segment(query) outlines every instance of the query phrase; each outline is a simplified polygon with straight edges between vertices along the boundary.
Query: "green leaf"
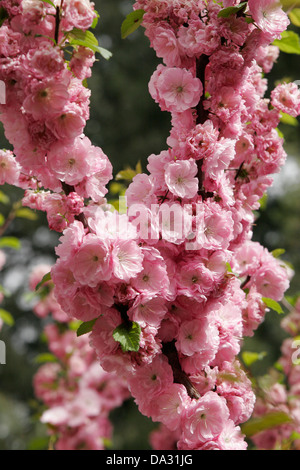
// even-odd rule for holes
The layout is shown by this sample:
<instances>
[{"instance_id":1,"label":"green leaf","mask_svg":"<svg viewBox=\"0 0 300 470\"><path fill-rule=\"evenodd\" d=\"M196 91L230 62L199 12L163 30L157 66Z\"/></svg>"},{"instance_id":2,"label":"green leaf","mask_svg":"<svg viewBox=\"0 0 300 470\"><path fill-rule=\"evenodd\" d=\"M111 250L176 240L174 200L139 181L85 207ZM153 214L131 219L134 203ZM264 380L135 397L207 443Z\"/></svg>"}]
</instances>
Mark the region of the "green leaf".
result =
<instances>
[{"instance_id":1,"label":"green leaf","mask_svg":"<svg viewBox=\"0 0 300 470\"><path fill-rule=\"evenodd\" d=\"M273 41L273 45L277 46L281 51L286 53L293 54L300 54L300 46L299 35L293 31L288 30L290 31L284 31L281 35L281 39L277 39Z\"/></svg>"},{"instance_id":2,"label":"green leaf","mask_svg":"<svg viewBox=\"0 0 300 470\"><path fill-rule=\"evenodd\" d=\"M295 127L297 127L299 124L297 118L294 117L289 115L289 114L282 112L280 114L280 121L281 123Z\"/></svg>"},{"instance_id":3,"label":"green leaf","mask_svg":"<svg viewBox=\"0 0 300 470\"><path fill-rule=\"evenodd\" d=\"M34 362L38 364L45 363L53 362L57 362L57 357L50 353L42 353L35 357Z\"/></svg>"},{"instance_id":4,"label":"green leaf","mask_svg":"<svg viewBox=\"0 0 300 470\"><path fill-rule=\"evenodd\" d=\"M7 311L6 310L1 308L0 311L0 317L3 321L3 322L9 326L13 326L14 324L14 319L12 315Z\"/></svg>"},{"instance_id":5,"label":"green leaf","mask_svg":"<svg viewBox=\"0 0 300 470\"><path fill-rule=\"evenodd\" d=\"M124 323L120 325L115 329L113 333L113 337L115 341L120 343L123 352L133 351L136 352L139 350L139 344L140 340L141 328L139 324L135 322L129 322L128 324Z\"/></svg>"},{"instance_id":6,"label":"green leaf","mask_svg":"<svg viewBox=\"0 0 300 470\"><path fill-rule=\"evenodd\" d=\"M100 17L100 13L99 15L98 11L95 10L94 13L95 11L96 16L93 21L91 28L94 29L95 29L98 23Z\"/></svg>"},{"instance_id":7,"label":"green leaf","mask_svg":"<svg viewBox=\"0 0 300 470\"><path fill-rule=\"evenodd\" d=\"M123 22L121 28L121 35L122 39L124 39L137 30L142 23L145 12L144 10L140 9L134 11L127 15L126 19Z\"/></svg>"},{"instance_id":8,"label":"green leaf","mask_svg":"<svg viewBox=\"0 0 300 470\"><path fill-rule=\"evenodd\" d=\"M5 204L5 205L9 204L10 200L9 198L4 192L0 191L0 203Z\"/></svg>"},{"instance_id":9,"label":"green leaf","mask_svg":"<svg viewBox=\"0 0 300 470\"><path fill-rule=\"evenodd\" d=\"M0 227L2 227L4 225L5 221L5 216L4 218L3 214L0 213Z\"/></svg>"},{"instance_id":10,"label":"green leaf","mask_svg":"<svg viewBox=\"0 0 300 470\"><path fill-rule=\"evenodd\" d=\"M300 8L296 8L294 9L288 13L289 17L291 21L295 26L300 27Z\"/></svg>"},{"instance_id":11,"label":"green leaf","mask_svg":"<svg viewBox=\"0 0 300 470\"><path fill-rule=\"evenodd\" d=\"M267 206L268 199L268 195L266 192L259 201L260 205L260 210L265 210Z\"/></svg>"},{"instance_id":12,"label":"green leaf","mask_svg":"<svg viewBox=\"0 0 300 470\"><path fill-rule=\"evenodd\" d=\"M120 194L124 195L124 191L126 191L126 186L120 183L114 182L112 182L109 187L109 190L112 195L118 195Z\"/></svg>"},{"instance_id":13,"label":"green leaf","mask_svg":"<svg viewBox=\"0 0 300 470\"><path fill-rule=\"evenodd\" d=\"M286 250L284 249L276 249L274 250L270 253L274 256L272 257L278 258L283 254L284 254Z\"/></svg>"},{"instance_id":14,"label":"green leaf","mask_svg":"<svg viewBox=\"0 0 300 470\"><path fill-rule=\"evenodd\" d=\"M99 46L98 49L98 51L102 57L106 60L108 60L112 57L112 53L108 50L104 48Z\"/></svg>"},{"instance_id":15,"label":"green leaf","mask_svg":"<svg viewBox=\"0 0 300 470\"><path fill-rule=\"evenodd\" d=\"M241 426L242 433L248 438L260 432L265 430L272 429L283 424L288 423L292 421L289 415L283 412L273 412L265 415L261 417L251 419L246 423Z\"/></svg>"},{"instance_id":16,"label":"green leaf","mask_svg":"<svg viewBox=\"0 0 300 470\"><path fill-rule=\"evenodd\" d=\"M263 359L267 354L268 353L264 352L259 353L247 351L243 351L242 354L242 359L245 365L248 367L255 363L256 362Z\"/></svg>"},{"instance_id":17,"label":"green leaf","mask_svg":"<svg viewBox=\"0 0 300 470\"><path fill-rule=\"evenodd\" d=\"M18 238L14 237L2 237L0 240L0 248L6 247L18 250L21 246L21 244Z\"/></svg>"},{"instance_id":18,"label":"green leaf","mask_svg":"<svg viewBox=\"0 0 300 470\"><path fill-rule=\"evenodd\" d=\"M235 14L239 13L241 11L246 9L247 3L248 2L242 2L241 4L235 7L228 7L223 9L218 13L218 17L227 18L232 15Z\"/></svg>"},{"instance_id":19,"label":"green leaf","mask_svg":"<svg viewBox=\"0 0 300 470\"><path fill-rule=\"evenodd\" d=\"M35 290L38 291L46 282L51 281L51 272L50 272L46 274L45 274L40 282L36 285Z\"/></svg>"},{"instance_id":20,"label":"green leaf","mask_svg":"<svg viewBox=\"0 0 300 470\"><path fill-rule=\"evenodd\" d=\"M269 308L275 311L279 314L283 314L284 312L282 308L279 303L272 299L263 297L262 300L268 308Z\"/></svg>"},{"instance_id":21,"label":"green leaf","mask_svg":"<svg viewBox=\"0 0 300 470\"><path fill-rule=\"evenodd\" d=\"M16 211L15 216L19 218L24 218L29 220L34 221L38 219L38 215L32 210L28 208L21 208Z\"/></svg>"},{"instance_id":22,"label":"green leaf","mask_svg":"<svg viewBox=\"0 0 300 470\"><path fill-rule=\"evenodd\" d=\"M81 324L77 330L77 337L84 335L91 332L95 323L97 319L97 318L95 319L90 321L84 322Z\"/></svg>"},{"instance_id":23,"label":"green leaf","mask_svg":"<svg viewBox=\"0 0 300 470\"><path fill-rule=\"evenodd\" d=\"M56 10L56 7L54 3L50 0L41 0L42 2L47 3L54 7Z\"/></svg>"},{"instance_id":24,"label":"green leaf","mask_svg":"<svg viewBox=\"0 0 300 470\"><path fill-rule=\"evenodd\" d=\"M90 31L83 31L79 29L75 28L67 34L68 41L71 46L77 46L77 45L91 49L92 51L100 53L104 58L108 60L112 56L111 52L99 46L98 41L94 34Z\"/></svg>"}]
</instances>

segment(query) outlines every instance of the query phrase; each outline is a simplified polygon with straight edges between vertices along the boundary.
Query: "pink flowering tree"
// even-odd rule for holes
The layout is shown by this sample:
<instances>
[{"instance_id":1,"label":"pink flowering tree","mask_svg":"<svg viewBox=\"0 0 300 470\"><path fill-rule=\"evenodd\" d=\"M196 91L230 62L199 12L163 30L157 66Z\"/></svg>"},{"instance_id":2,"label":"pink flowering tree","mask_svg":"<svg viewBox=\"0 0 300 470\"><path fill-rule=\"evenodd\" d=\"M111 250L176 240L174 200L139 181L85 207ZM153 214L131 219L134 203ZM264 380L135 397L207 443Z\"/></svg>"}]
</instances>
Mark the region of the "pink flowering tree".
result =
<instances>
[{"instance_id":1,"label":"pink flowering tree","mask_svg":"<svg viewBox=\"0 0 300 470\"><path fill-rule=\"evenodd\" d=\"M87 0L18 0L13 3L2 0L3 19L0 31L0 78L6 85L6 103L1 106L1 120L14 152L2 151L3 181L24 189L23 206L46 212L50 229L62 233L56 250L57 262L38 285L39 289L51 280L57 309L70 319L82 322L78 334L85 332L104 374L116 374L128 387L141 413L162 425L151 439L154 448L175 448L181 450L246 450L247 444L242 426L252 417L256 398L252 383L238 358L244 337L252 337L269 309L281 310L280 303L289 285L290 272L287 266L252 238L255 214L266 191L286 160L282 137L276 128L284 114L296 118L300 113L300 91L294 84L281 84L266 98L267 82L263 75L270 71L281 48L293 53L293 35L287 32L289 18L276 0L222 1L138 0L122 27L123 38L142 24L151 46L162 61L149 80L149 92L162 111L170 113L171 129L164 151L148 157L147 172L135 175L117 212L106 200L107 186L112 177L112 167L107 156L83 134L89 115L90 92L85 85L97 53L109 59L110 53L101 47L91 30L99 19L94 4ZM58 401L39 395L50 406L41 419L58 427L63 434L69 425L75 433L60 439L58 448L77 447L84 434L88 446L96 447L90 424L95 429L102 404L91 390L80 389L76 398L65 396L68 387L63 383ZM63 357L67 340L53 332L58 348L58 357ZM80 392L88 402L83 411Z\"/></svg>"}]
</instances>

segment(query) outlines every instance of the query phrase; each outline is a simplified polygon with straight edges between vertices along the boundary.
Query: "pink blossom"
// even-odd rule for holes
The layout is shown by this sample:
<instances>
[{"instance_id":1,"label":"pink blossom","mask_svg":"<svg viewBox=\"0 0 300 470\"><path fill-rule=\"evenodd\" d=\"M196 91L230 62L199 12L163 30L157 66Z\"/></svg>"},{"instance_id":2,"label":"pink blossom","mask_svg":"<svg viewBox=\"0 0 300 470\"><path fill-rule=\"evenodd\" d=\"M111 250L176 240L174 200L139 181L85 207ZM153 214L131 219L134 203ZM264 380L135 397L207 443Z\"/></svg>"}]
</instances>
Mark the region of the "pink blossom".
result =
<instances>
[{"instance_id":1,"label":"pink blossom","mask_svg":"<svg viewBox=\"0 0 300 470\"><path fill-rule=\"evenodd\" d=\"M286 84L286 83L278 85L271 93L271 99L272 105L281 111L290 115L296 118L300 113L300 91L297 85L294 82Z\"/></svg>"},{"instance_id":2,"label":"pink blossom","mask_svg":"<svg viewBox=\"0 0 300 470\"><path fill-rule=\"evenodd\" d=\"M150 80L149 89L151 95L155 101L159 103L162 110L181 113L197 105L203 92L203 87L201 82L198 78L194 78L191 72L187 70L179 68L168 68L160 65Z\"/></svg>"},{"instance_id":3,"label":"pink blossom","mask_svg":"<svg viewBox=\"0 0 300 470\"><path fill-rule=\"evenodd\" d=\"M175 195L182 198L193 198L196 194L198 190L198 180L196 177L198 170L196 163L192 160L186 160L184 161L179 161L171 163L166 166L165 175L165 180L169 190Z\"/></svg>"},{"instance_id":4,"label":"pink blossom","mask_svg":"<svg viewBox=\"0 0 300 470\"><path fill-rule=\"evenodd\" d=\"M160 297L148 297L142 295L137 298L133 305L128 311L128 315L130 319L139 323L149 325L158 328L160 325L162 320L168 311L165 300Z\"/></svg>"},{"instance_id":5,"label":"pink blossom","mask_svg":"<svg viewBox=\"0 0 300 470\"><path fill-rule=\"evenodd\" d=\"M39 82L32 86L32 89L23 102L23 106L26 112L34 117L34 119L46 119L62 111L69 98L68 88L63 80L51 80L43 82Z\"/></svg>"},{"instance_id":6,"label":"pink blossom","mask_svg":"<svg viewBox=\"0 0 300 470\"><path fill-rule=\"evenodd\" d=\"M141 249L134 240L118 240L113 243L112 254L113 272L116 278L129 282L128 281L142 271L143 267L143 254Z\"/></svg>"},{"instance_id":7,"label":"pink blossom","mask_svg":"<svg viewBox=\"0 0 300 470\"><path fill-rule=\"evenodd\" d=\"M73 28L76 28L85 30L90 28L96 15L94 9L94 4L87 0L65 0L64 5L64 17L63 26L66 31L68 31Z\"/></svg>"},{"instance_id":8,"label":"pink blossom","mask_svg":"<svg viewBox=\"0 0 300 470\"><path fill-rule=\"evenodd\" d=\"M226 404L226 400L214 392L208 392L198 400L193 402L184 412L182 418L183 431L182 440L182 444L187 447L181 446L181 449L195 448L199 445L209 440L212 440L218 437L226 426L226 423L229 417L229 412Z\"/></svg>"},{"instance_id":9,"label":"pink blossom","mask_svg":"<svg viewBox=\"0 0 300 470\"><path fill-rule=\"evenodd\" d=\"M84 239L79 249L71 262L74 278L83 285L89 285L90 287L94 287L101 281L105 281L111 279L111 256L109 247L107 243L96 236L92 234L88 234Z\"/></svg>"},{"instance_id":10,"label":"pink blossom","mask_svg":"<svg viewBox=\"0 0 300 470\"><path fill-rule=\"evenodd\" d=\"M20 167L11 151L1 150L0 153L0 184L2 185L6 183L8 184L15 185L18 183L21 168Z\"/></svg>"},{"instance_id":11,"label":"pink blossom","mask_svg":"<svg viewBox=\"0 0 300 470\"><path fill-rule=\"evenodd\" d=\"M264 33L268 35L268 40L270 37L270 42L273 39L279 38L281 33L286 29L290 22L287 15L282 9L281 5L275 0L249 0L248 2L249 12L257 25Z\"/></svg>"}]
</instances>

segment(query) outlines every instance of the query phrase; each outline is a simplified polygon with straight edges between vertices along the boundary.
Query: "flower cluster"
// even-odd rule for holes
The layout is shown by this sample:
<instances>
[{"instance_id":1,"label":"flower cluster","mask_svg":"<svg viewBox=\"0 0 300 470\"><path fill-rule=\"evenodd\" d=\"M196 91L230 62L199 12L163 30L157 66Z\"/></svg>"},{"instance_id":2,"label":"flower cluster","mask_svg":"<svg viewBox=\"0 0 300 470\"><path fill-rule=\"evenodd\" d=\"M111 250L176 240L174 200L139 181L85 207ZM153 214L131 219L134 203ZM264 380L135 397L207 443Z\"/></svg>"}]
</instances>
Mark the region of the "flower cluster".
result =
<instances>
[{"instance_id":1,"label":"flower cluster","mask_svg":"<svg viewBox=\"0 0 300 470\"><path fill-rule=\"evenodd\" d=\"M276 365L276 369L273 374L273 380L266 382L260 388L260 392L254 410L253 417L258 418L275 413L281 412L286 414L288 418L284 424L278 425L272 429L265 430L256 434L251 438L255 446L259 450L300 450L300 390L299 386L300 382L300 343L299 339L300 331L300 300L298 299L294 307L291 311L281 322L281 327L289 336L283 341L281 349L281 356Z\"/></svg>"},{"instance_id":2,"label":"flower cluster","mask_svg":"<svg viewBox=\"0 0 300 470\"><path fill-rule=\"evenodd\" d=\"M38 0L22 0L14 3L14 8L7 2L1 2L7 17L0 29L0 78L6 85L6 103L0 106L1 118L7 139L13 145L15 157L9 152L1 152L1 185L5 181L11 184L17 184L28 191L23 203L35 209L46 211L51 229L61 231L80 213L87 196L98 203L107 192L105 186L112 177L111 163L101 149L95 147L83 133L89 114L90 91L84 86L83 80L90 76L96 54L90 49L71 42L79 28L84 31L90 28L97 15L93 4L88 0L55 0L54 5ZM73 51L70 61L65 61L65 47L71 44ZM51 191L42 191L43 187Z\"/></svg>"},{"instance_id":3,"label":"flower cluster","mask_svg":"<svg viewBox=\"0 0 300 470\"><path fill-rule=\"evenodd\" d=\"M44 318L50 314L54 322L47 322L44 331L49 350L55 359L40 366L33 379L35 395L41 402L43 406L43 411L40 418L41 422L47 424L50 435L55 438L55 450L102 450L106 448L112 437L113 428L109 416L111 410L120 406L129 396L128 387L124 379L102 369L90 344L87 336L77 337L76 333L68 322L69 318L61 309L53 296L53 285L48 280L39 290L37 295L39 300L33 309L38 316ZM51 268L46 265L37 265L31 273L29 283L30 288L34 290L36 285Z\"/></svg>"},{"instance_id":4,"label":"flower cluster","mask_svg":"<svg viewBox=\"0 0 300 470\"><path fill-rule=\"evenodd\" d=\"M280 301L289 284L287 270L265 249L252 241L252 227L261 197L272 183L272 174L279 171L286 158L282 139L276 131L282 107L264 97L268 84L261 74L269 71L279 52L269 45L287 27L289 20L275 1L250 1L235 13L223 18L221 5L214 2L136 1L135 8L145 10L143 25L157 56L164 60L150 79L149 92L162 109L171 113L172 127L167 143L168 149L148 158L148 175L136 175L127 192L129 223L138 228L138 242L131 254L124 252L117 259L113 256L114 244L119 243L115 236L101 257L92 252L90 258L101 264L104 259L111 259L112 267L108 279L102 267L99 272L100 285L114 287L109 303L96 322L91 336L93 345L104 368L126 372L131 392L141 412L164 425L168 432L176 432L178 449L243 449L247 446L238 426L251 416L255 399L250 382L236 359L244 336L251 335L263 320L266 310L265 297ZM59 265L65 266L80 255L90 237L97 235L99 215L95 215L88 223L93 232L83 235L75 225L64 236L58 254L61 258L53 274L55 279ZM138 351L125 351L114 339L114 333L138 323L141 332ZM78 265L75 260L68 279L78 288L94 287L85 275L77 275ZM123 279L114 271L122 258L129 279ZM66 263L66 245L70 239L77 241L72 250ZM125 264L134 262L135 273ZM236 6L238 2L226 2L226 6ZM178 219L178 214L188 213ZM130 236L127 243L133 244Z\"/></svg>"}]
</instances>

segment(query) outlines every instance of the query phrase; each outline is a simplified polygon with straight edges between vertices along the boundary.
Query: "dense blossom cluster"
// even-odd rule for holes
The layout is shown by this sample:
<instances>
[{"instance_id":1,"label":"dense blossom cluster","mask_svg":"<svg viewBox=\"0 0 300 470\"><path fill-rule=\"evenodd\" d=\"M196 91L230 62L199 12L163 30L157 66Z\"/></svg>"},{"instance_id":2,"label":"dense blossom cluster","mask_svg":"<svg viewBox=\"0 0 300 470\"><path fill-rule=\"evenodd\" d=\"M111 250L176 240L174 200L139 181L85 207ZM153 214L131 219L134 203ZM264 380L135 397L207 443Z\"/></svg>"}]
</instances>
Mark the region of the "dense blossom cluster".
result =
<instances>
[{"instance_id":1,"label":"dense blossom cluster","mask_svg":"<svg viewBox=\"0 0 300 470\"><path fill-rule=\"evenodd\" d=\"M142 413L163 424L168 434L165 440L180 450L247 449L240 427L252 415L255 399L250 381L237 360L243 337L250 336L263 320L266 310L265 297L280 301L289 284L287 269L265 249L252 241L252 226L262 197L287 158L277 129L281 111L299 113L300 92L290 85L279 85L270 99L264 98L268 83L262 74L269 72L278 55L278 49L270 45L288 25L288 19L275 0L248 0L247 5L226 17L219 14L223 7L237 6L240 2L227 0L222 5L211 0L138 0L133 8L145 10L143 25L152 47L163 61L151 77L148 91L163 110L171 113L172 126L166 149L158 155L150 155L147 168L149 173L136 175L127 191L128 213L114 213L104 199L107 183L111 177L111 165L102 150L95 148L82 133L88 115L89 93L81 81L89 75L94 56L84 48L77 47L68 66L64 61L63 46L72 28L89 29L93 20L93 5L88 1L67 0L58 4L56 17L52 6L36 0L22 0L7 8L8 18L0 29L0 77L7 85L7 104L0 109L7 138L14 147L16 164L21 166L18 184L26 189L24 205L47 212L50 228L64 233L56 250L58 259L51 271L56 299L67 316L83 321L96 320L91 336L91 343L104 370L126 378L132 395ZM138 333L138 346L122 344L122 334ZM62 425L71 419L63 409ZM12 159L10 152L7 156L8 174ZM56 37L55 44L44 36Z\"/></svg>"},{"instance_id":2,"label":"dense blossom cluster","mask_svg":"<svg viewBox=\"0 0 300 470\"><path fill-rule=\"evenodd\" d=\"M281 322L281 326L288 336L283 342L281 349L281 355L276 366L280 373L273 373L274 379L265 383L264 387L260 387L260 393L257 399L254 411L253 416L257 418L263 415L268 415L269 413L281 411L290 417L290 422L278 426L274 428L258 433L251 438L258 450L268 450L287 449L300 450L300 444L300 368L300 299L298 299L294 308Z\"/></svg>"},{"instance_id":3,"label":"dense blossom cluster","mask_svg":"<svg viewBox=\"0 0 300 470\"><path fill-rule=\"evenodd\" d=\"M37 296L38 300L34 308L35 313L40 317L51 316L54 321L48 322L44 329L44 335L47 341L48 347L55 360L40 366L33 379L35 395L42 403L43 409L40 420L48 425L49 433L55 440L54 444L55 450L104 450L112 439L113 428L109 416L111 410L120 406L129 396L128 388L125 380L102 369L94 351L90 346L88 336L77 337L76 332L70 328L69 318L61 309L53 297L53 284L49 282L44 284ZM38 264L32 272L30 278L30 286L33 291L36 285L49 270L50 266Z\"/></svg>"},{"instance_id":4,"label":"dense blossom cluster","mask_svg":"<svg viewBox=\"0 0 300 470\"><path fill-rule=\"evenodd\" d=\"M18 0L11 6L11 2L2 2L1 6L5 9L8 17L0 29L0 79L6 84L6 103L1 106L1 118L7 139L13 145L15 160L10 152L1 152L1 183L5 182L18 185L26 189L24 203L35 209L46 211L51 229L61 231L81 212L85 198L89 197L98 202L107 192L105 186L112 177L112 168L107 156L98 148L94 147L90 141L83 133L89 114L90 91L83 85L83 80L91 75L91 68L95 59L94 51L81 46L75 46L70 60L66 62L64 48L70 41L70 35L75 28L89 29L97 15L93 4L88 1L69 0L53 2L62 8L57 12L51 4L38 0ZM75 190L67 189L69 184ZM62 194L63 189L67 191L67 195Z\"/></svg>"}]
</instances>

